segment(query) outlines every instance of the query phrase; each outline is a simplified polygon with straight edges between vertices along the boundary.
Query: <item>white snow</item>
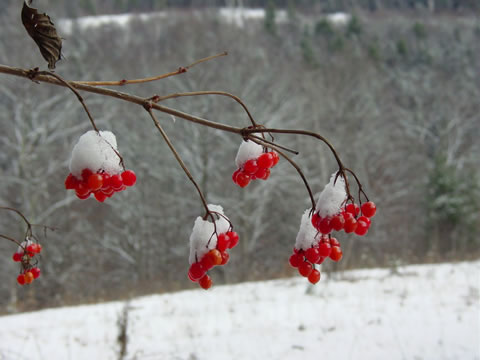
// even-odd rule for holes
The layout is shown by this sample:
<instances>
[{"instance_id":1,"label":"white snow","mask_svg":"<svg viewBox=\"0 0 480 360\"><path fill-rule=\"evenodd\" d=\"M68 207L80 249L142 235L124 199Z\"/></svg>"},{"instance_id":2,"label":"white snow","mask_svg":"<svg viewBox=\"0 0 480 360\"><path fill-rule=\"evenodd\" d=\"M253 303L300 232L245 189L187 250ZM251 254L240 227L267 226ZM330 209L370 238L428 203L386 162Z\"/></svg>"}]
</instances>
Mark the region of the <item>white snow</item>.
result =
<instances>
[{"instance_id":1,"label":"white snow","mask_svg":"<svg viewBox=\"0 0 480 360\"><path fill-rule=\"evenodd\" d=\"M351 20L352 17L351 14L346 13L342 12L338 12L334 13L328 14L326 16L326 20L330 22L331 24L339 26L344 26L348 24Z\"/></svg>"},{"instance_id":2,"label":"white snow","mask_svg":"<svg viewBox=\"0 0 480 360\"><path fill-rule=\"evenodd\" d=\"M479 285L480 261L449 264L400 267L395 274L388 269L361 270L329 275L324 272L319 283L311 288L304 278L297 277L289 279L215 287L208 291L200 289L133 299L130 303L128 335L127 359L266 360L346 359L385 360L415 359L434 360L480 360L480 324ZM0 360L16 360L26 358L56 360L96 359L109 360L118 359L117 321L124 305L121 301L94 305L62 308L0 317Z\"/></svg>"},{"instance_id":3,"label":"white snow","mask_svg":"<svg viewBox=\"0 0 480 360\"><path fill-rule=\"evenodd\" d=\"M311 209L307 209L302 216L301 221L300 228L296 238L295 248L298 249L306 250L313 245L318 243L321 236L318 232L313 226L311 220L310 213Z\"/></svg>"},{"instance_id":4,"label":"white snow","mask_svg":"<svg viewBox=\"0 0 480 360\"><path fill-rule=\"evenodd\" d=\"M347 197L345 186L345 182L342 176L339 176L335 182L336 172L331 177L329 182L320 194L317 203L316 210L322 218L323 217L332 216L337 214L341 211L341 207L344 203Z\"/></svg>"},{"instance_id":5,"label":"white snow","mask_svg":"<svg viewBox=\"0 0 480 360\"><path fill-rule=\"evenodd\" d=\"M245 162L251 159L257 159L263 152L263 146L257 144L252 141L243 141L239 147L236 157L235 161L237 168L241 168Z\"/></svg>"},{"instance_id":6,"label":"white snow","mask_svg":"<svg viewBox=\"0 0 480 360\"><path fill-rule=\"evenodd\" d=\"M120 159L113 149L117 150L117 144L115 135L111 132L107 131L100 131L100 136L96 131L92 130L82 135L73 149L70 162L70 171L76 178L81 178L82 170L87 168L94 172L101 170L105 170L108 174L117 174L122 172L122 167L120 163Z\"/></svg>"}]
</instances>

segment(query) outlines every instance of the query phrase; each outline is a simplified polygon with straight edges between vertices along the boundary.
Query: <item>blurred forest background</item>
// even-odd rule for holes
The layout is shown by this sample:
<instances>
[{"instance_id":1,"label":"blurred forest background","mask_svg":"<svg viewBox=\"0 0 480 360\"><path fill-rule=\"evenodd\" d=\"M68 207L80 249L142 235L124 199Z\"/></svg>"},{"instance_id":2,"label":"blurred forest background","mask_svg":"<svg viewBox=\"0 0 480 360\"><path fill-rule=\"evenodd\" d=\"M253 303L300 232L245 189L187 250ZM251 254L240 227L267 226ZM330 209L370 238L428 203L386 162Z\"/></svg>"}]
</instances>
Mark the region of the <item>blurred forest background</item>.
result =
<instances>
[{"instance_id":1,"label":"blurred forest background","mask_svg":"<svg viewBox=\"0 0 480 360\"><path fill-rule=\"evenodd\" d=\"M341 238L345 258L338 264L323 267L331 270L477 258L479 254L480 194L480 2L476 0L315 0L305 1L81 0L77 1L39 0L32 4L51 16L64 40L64 60L57 64L57 73L70 80L114 80L152 76L177 69L199 59L228 49L230 56L199 65L186 74L153 83L127 86L121 90L147 97L195 90L225 90L243 98L257 122L273 127L309 129L323 134L335 145L346 165L356 170L370 198L377 203L378 211L368 236ZM5 313L52 306L107 300L195 287L188 279L188 239L195 218L204 212L196 193L141 107L85 93L85 99L100 128L114 131L127 167L137 171L138 185L99 205L95 200L80 201L64 188L70 152L78 137L91 127L81 105L69 90L0 75L0 204L20 209L33 222L60 228L43 238L42 277L32 286L18 287L15 281L18 266L9 259L17 247L6 241L0 242L0 311ZM240 235L240 245L232 252L229 266L214 270L215 284L282 277L297 273L287 265L303 211L309 206L308 195L296 171L283 160L267 182L256 182L241 190L230 179L240 138L201 127L158 113L163 125L211 202L221 204ZM34 44L20 22L21 1L1 0L0 64L26 68L46 65ZM336 168L332 154L320 142L295 136L277 136L277 142L301 151L295 159L302 168L316 193L322 190ZM238 126L249 125L243 110L229 98L204 97L169 100L165 105L215 121ZM150 17L132 16L127 25L109 22L96 26L82 26L80 16L150 12ZM231 22L218 7L265 8L265 17ZM21 239L25 225L13 214L3 213L0 219L0 233ZM352 16L342 25L325 16L339 10Z\"/></svg>"}]
</instances>

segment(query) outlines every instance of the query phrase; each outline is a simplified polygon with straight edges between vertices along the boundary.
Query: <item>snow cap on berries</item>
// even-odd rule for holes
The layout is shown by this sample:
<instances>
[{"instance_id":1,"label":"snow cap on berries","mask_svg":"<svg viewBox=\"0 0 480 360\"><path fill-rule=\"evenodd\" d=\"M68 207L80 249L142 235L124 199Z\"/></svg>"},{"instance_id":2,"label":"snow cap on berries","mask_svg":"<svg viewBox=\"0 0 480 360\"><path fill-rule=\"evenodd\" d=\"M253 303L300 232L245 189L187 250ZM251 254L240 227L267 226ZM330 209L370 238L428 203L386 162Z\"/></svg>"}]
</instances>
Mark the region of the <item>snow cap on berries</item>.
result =
<instances>
[{"instance_id":1,"label":"snow cap on berries","mask_svg":"<svg viewBox=\"0 0 480 360\"><path fill-rule=\"evenodd\" d=\"M217 236L214 232L216 227L217 235L229 231L230 225L228 218L221 217L215 221L215 226L209 219L205 220L199 216L195 221L190 238L190 250L189 263L191 264L202 259L203 256L210 250L216 248L217 242ZM223 209L221 206L209 204L207 208L211 211L224 215Z\"/></svg>"},{"instance_id":2,"label":"snow cap on berries","mask_svg":"<svg viewBox=\"0 0 480 360\"><path fill-rule=\"evenodd\" d=\"M257 144L252 141L242 141L237 153L235 161L237 168L241 168L245 162L251 159L257 159L263 152L263 148L261 145Z\"/></svg>"},{"instance_id":3,"label":"snow cap on berries","mask_svg":"<svg viewBox=\"0 0 480 360\"><path fill-rule=\"evenodd\" d=\"M31 238L27 237L18 247L16 252L19 253L24 253L24 248L25 250L28 246L33 244L34 243Z\"/></svg>"},{"instance_id":4,"label":"snow cap on berries","mask_svg":"<svg viewBox=\"0 0 480 360\"><path fill-rule=\"evenodd\" d=\"M117 144L115 135L109 131L102 131L98 132L91 130L82 135L73 149L70 164L70 171L75 177L80 178L82 171L87 168L94 172L94 173L102 170L112 175L121 173L123 169L120 163L120 159L113 149L117 150Z\"/></svg>"},{"instance_id":5,"label":"snow cap on berries","mask_svg":"<svg viewBox=\"0 0 480 360\"><path fill-rule=\"evenodd\" d=\"M299 231L296 238L295 248L298 249L306 250L317 243L319 242L316 238L318 232L313 226L311 220L310 213L311 209L307 209L304 213L302 217Z\"/></svg>"},{"instance_id":6,"label":"snow cap on berries","mask_svg":"<svg viewBox=\"0 0 480 360\"><path fill-rule=\"evenodd\" d=\"M347 197L344 178L340 174L335 182L336 172L331 177L329 182L320 194L317 201L316 212L318 212L321 217L333 216L341 212L341 208L345 201Z\"/></svg>"}]
</instances>

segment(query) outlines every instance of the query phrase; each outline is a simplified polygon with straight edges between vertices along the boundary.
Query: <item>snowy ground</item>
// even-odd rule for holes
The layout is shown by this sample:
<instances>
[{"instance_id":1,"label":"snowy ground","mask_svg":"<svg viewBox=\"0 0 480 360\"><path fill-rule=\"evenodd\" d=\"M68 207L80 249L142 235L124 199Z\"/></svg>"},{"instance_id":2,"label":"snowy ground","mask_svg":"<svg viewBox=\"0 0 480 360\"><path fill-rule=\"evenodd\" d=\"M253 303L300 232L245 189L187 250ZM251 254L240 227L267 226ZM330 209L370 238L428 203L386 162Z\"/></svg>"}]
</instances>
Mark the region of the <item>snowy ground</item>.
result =
<instances>
[{"instance_id":1,"label":"snowy ground","mask_svg":"<svg viewBox=\"0 0 480 360\"><path fill-rule=\"evenodd\" d=\"M367 270L347 272L324 278L313 289L301 278L218 287L209 291L197 290L133 299L130 304L128 336L129 340L127 359L240 359L244 360L257 359L380 359L384 360L407 359L480 359L480 262L402 267L397 274L391 274L389 270ZM97 305L62 308L4 317L0 317L0 360L31 358L37 360L100 359L118 359L117 321L125 303L116 302Z\"/></svg>"}]
</instances>

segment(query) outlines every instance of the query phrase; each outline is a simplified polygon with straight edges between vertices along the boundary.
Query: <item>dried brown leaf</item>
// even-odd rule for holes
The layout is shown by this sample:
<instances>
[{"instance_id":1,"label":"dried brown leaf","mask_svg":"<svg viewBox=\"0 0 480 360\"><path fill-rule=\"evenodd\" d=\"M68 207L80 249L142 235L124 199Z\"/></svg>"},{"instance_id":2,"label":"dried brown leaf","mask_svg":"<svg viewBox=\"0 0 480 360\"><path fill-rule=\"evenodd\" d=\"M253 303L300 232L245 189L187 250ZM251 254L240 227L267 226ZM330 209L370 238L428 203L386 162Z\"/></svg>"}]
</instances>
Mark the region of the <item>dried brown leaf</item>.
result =
<instances>
[{"instance_id":1,"label":"dried brown leaf","mask_svg":"<svg viewBox=\"0 0 480 360\"><path fill-rule=\"evenodd\" d=\"M26 30L38 46L43 57L48 63L48 69L55 69L56 62L60 60L62 56L61 52L62 44L62 40L58 35L55 27L49 16L45 13L41 14L38 13L37 9L30 7L25 0L21 14L22 22Z\"/></svg>"}]
</instances>

